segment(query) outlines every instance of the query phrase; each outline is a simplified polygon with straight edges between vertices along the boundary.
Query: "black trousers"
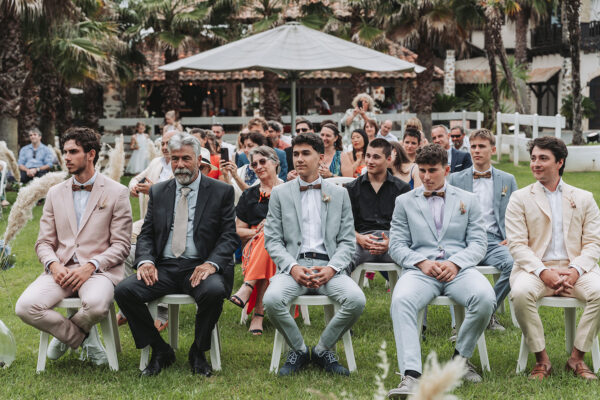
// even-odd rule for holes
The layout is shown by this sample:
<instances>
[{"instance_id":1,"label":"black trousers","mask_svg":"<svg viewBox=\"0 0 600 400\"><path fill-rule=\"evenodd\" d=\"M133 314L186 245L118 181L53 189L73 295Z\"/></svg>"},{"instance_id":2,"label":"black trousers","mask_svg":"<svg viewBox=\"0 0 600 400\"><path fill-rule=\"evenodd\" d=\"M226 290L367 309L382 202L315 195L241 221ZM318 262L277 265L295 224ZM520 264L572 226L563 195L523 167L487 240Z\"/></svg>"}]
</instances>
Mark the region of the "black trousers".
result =
<instances>
[{"instance_id":1,"label":"black trousers","mask_svg":"<svg viewBox=\"0 0 600 400\"><path fill-rule=\"evenodd\" d=\"M115 299L121 310L127 319L137 348L140 349L158 343L162 340L146 304L147 303L168 294L186 294L192 296L198 306L195 321L195 340L190 351L203 352L210 349L211 341L211 333L220 316L227 293L222 275L217 273L211 275L193 289L189 280L194 270L187 268L183 269L175 264L159 264L157 268L158 272L158 280L153 286L147 286L143 280L137 280L137 275L131 275L120 283L115 289Z\"/></svg>"},{"instance_id":2,"label":"black trousers","mask_svg":"<svg viewBox=\"0 0 600 400\"><path fill-rule=\"evenodd\" d=\"M48 170L38 170L38 171L34 177L29 177L25 171L20 171L21 178L20 181L22 184L30 181L36 177L40 177L44 175L50 171Z\"/></svg>"}]
</instances>

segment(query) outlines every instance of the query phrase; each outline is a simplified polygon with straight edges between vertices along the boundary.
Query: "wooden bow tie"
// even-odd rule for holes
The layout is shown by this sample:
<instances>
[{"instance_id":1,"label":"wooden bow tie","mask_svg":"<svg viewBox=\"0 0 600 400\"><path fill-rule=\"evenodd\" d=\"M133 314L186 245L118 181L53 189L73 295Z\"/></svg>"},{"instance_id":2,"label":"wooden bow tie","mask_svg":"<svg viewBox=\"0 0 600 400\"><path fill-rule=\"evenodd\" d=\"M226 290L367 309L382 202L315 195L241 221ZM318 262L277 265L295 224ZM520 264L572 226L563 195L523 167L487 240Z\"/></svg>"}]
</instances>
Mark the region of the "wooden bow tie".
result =
<instances>
[{"instance_id":1,"label":"wooden bow tie","mask_svg":"<svg viewBox=\"0 0 600 400\"><path fill-rule=\"evenodd\" d=\"M315 185L310 185L300 186L300 190L301 192L305 191L309 189L316 189L320 190L321 188L321 184L313 184Z\"/></svg>"},{"instance_id":2,"label":"wooden bow tie","mask_svg":"<svg viewBox=\"0 0 600 400\"><path fill-rule=\"evenodd\" d=\"M437 196L443 198L445 197L445 192L443 191L435 192L436 191L432 192L424 192L423 195L427 198L431 197L432 196Z\"/></svg>"},{"instance_id":3,"label":"wooden bow tie","mask_svg":"<svg viewBox=\"0 0 600 400\"><path fill-rule=\"evenodd\" d=\"M491 171L487 171L489 172L482 173L474 172L473 174L473 178L476 179L484 178L485 179L490 179L492 176Z\"/></svg>"},{"instance_id":4,"label":"wooden bow tie","mask_svg":"<svg viewBox=\"0 0 600 400\"><path fill-rule=\"evenodd\" d=\"M86 191L91 192L93 187L93 184L87 185L77 185L73 184L72 186L72 190L73 192L82 191Z\"/></svg>"}]
</instances>

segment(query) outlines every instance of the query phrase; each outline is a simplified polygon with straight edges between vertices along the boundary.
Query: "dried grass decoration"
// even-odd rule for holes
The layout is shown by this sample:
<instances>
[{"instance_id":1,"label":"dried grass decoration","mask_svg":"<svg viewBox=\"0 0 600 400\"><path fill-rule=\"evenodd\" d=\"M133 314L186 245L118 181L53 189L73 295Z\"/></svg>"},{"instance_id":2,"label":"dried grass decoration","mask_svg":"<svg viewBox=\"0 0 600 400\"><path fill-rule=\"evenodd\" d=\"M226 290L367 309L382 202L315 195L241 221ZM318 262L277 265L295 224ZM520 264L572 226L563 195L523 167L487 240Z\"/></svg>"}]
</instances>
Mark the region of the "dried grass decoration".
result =
<instances>
[{"instance_id":1,"label":"dried grass decoration","mask_svg":"<svg viewBox=\"0 0 600 400\"><path fill-rule=\"evenodd\" d=\"M157 146L153 140L150 139L145 142L147 142L148 150L148 158L150 161L162 155L160 148L160 140L157 148Z\"/></svg>"},{"instance_id":2,"label":"dried grass decoration","mask_svg":"<svg viewBox=\"0 0 600 400\"><path fill-rule=\"evenodd\" d=\"M442 365L440 365L437 359L436 353L432 352L427 357L423 375L419 379L416 394L409 396L409 400L453 400L458 398L448 393L461 385L462 378L467 371L466 366L466 361L461 357L456 357Z\"/></svg>"},{"instance_id":3,"label":"dried grass decoration","mask_svg":"<svg viewBox=\"0 0 600 400\"><path fill-rule=\"evenodd\" d=\"M18 164L13 152L8 148L5 141L0 141L0 159L6 161L8 165L8 168L12 174L16 181L20 182L20 178L21 178L18 166Z\"/></svg>"},{"instance_id":4,"label":"dried grass decoration","mask_svg":"<svg viewBox=\"0 0 600 400\"><path fill-rule=\"evenodd\" d=\"M108 168L102 173L105 175L115 181L120 183L120 179L124 173L125 163L124 139L122 134L115 138L115 147L109 152L108 159Z\"/></svg>"}]
</instances>

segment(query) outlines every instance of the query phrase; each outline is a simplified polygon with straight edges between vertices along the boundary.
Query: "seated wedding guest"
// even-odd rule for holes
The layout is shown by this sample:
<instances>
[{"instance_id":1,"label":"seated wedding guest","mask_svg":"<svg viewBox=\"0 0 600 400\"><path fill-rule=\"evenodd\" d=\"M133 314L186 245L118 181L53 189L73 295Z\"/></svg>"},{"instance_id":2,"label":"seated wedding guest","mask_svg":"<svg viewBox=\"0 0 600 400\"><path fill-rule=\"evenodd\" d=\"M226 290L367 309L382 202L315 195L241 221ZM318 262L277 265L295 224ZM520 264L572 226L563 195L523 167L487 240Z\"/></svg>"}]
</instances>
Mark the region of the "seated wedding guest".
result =
<instances>
[{"instance_id":1,"label":"seated wedding guest","mask_svg":"<svg viewBox=\"0 0 600 400\"><path fill-rule=\"evenodd\" d=\"M496 307L502 303L510 290L509 280L513 265L513 260L507 245L505 225L505 218L506 208L512 193L518 189L514 176L492 167L491 158L496 151L494 134L486 129L481 129L473 132L470 137L471 148L470 152L474 163L473 167L451 175L447 178L449 184L475 194L482 210L484 227L487 235L487 252L480 264L493 266L501 271L500 277L496 282L494 288L496 296ZM487 329L504 331L504 328L493 314Z\"/></svg>"},{"instance_id":2,"label":"seated wedding guest","mask_svg":"<svg viewBox=\"0 0 600 400\"><path fill-rule=\"evenodd\" d=\"M411 162L402 146L399 142L390 142L392 150L391 160L389 165L394 176L400 179L408 184L411 190L422 185L419 175L417 165L413 162Z\"/></svg>"},{"instance_id":3,"label":"seated wedding guest","mask_svg":"<svg viewBox=\"0 0 600 400\"><path fill-rule=\"evenodd\" d=\"M376 136L379 130L379 127L376 120L368 120L364 125L363 129L366 133L368 138L368 141L371 142Z\"/></svg>"},{"instance_id":4,"label":"seated wedding guest","mask_svg":"<svg viewBox=\"0 0 600 400\"><path fill-rule=\"evenodd\" d=\"M376 137L378 138L382 138L388 141L389 142L396 142L398 141L398 137L397 137L391 133L391 131L393 127L393 122L390 120L386 120L382 123L381 128Z\"/></svg>"},{"instance_id":5,"label":"seated wedding guest","mask_svg":"<svg viewBox=\"0 0 600 400\"><path fill-rule=\"evenodd\" d=\"M396 197L411 190L408 184L395 177L388 171L387 166L391 159L392 144L384 139L378 138L370 142L367 148L365 157L367 172L353 181L345 185L351 201L356 241L357 245L350 269L354 269L359 265L366 262L394 263L388 254L389 240L389 231ZM383 276L387 279L387 272L382 272Z\"/></svg>"},{"instance_id":6,"label":"seated wedding guest","mask_svg":"<svg viewBox=\"0 0 600 400\"><path fill-rule=\"evenodd\" d=\"M432 127L431 134L433 143L438 144L446 150L448 155L448 164L450 167L450 173L458 172L466 169L472 166L472 161L469 153L457 150L450 145L449 133L447 127L443 125L437 125Z\"/></svg>"},{"instance_id":7,"label":"seated wedding guest","mask_svg":"<svg viewBox=\"0 0 600 400\"><path fill-rule=\"evenodd\" d=\"M24 146L19 150L18 162L21 178L20 183L24 184L36 177L40 177L49 172L53 165L54 158L54 154L52 150L41 142L42 136L41 132L36 128L29 129L30 144Z\"/></svg>"},{"instance_id":8,"label":"seated wedding guest","mask_svg":"<svg viewBox=\"0 0 600 400\"><path fill-rule=\"evenodd\" d=\"M479 338L488 324L495 305L495 295L489 281L474 268L484 258L487 246L482 216L476 196L446 183L449 167L447 161L447 151L436 143L419 148L416 160L423 186L400 196L396 200L390 233L389 256L405 270L394 289L391 305L391 314L396 345L399 369L403 377L399 386L389 392L388 397L393 398L405 396L414 393L422 371L420 336L417 324L418 313L436 297L443 294L465 308L465 319L459 330L453 357L470 358ZM482 380L471 363L467 362L468 371L462 378L473 383Z\"/></svg>"},{"instance_id":9,"label":"seated wedding guest","mask_svg":"<svg viewBox=\"0 0 600 400\"><path fill-rule=\"evenodd\" d=\"M510 279L511 293L515 314L524 336L529 351L535 353L536 363L529 378L543 380L551 374L552 368L546 349L544 330L536 305L538 300L546 296L574 297L586 303L574 336L574 346L565 368L579 377L589 380L597 380L596 376L584 362L584 355L592 349L592 342L597 337L600 325L600 270L598 264L600 253L600 211L591 193L567 184L562 179L568 151L564 142L558 138L546 136L534 139L529 144L530 166L536 182L513 193L506 211L506 229L509 248L514 260L514 265Z\"/></svg>"},{"instance_id":10,"label":"seated wedding guest","mask_svg":"<svg viewBox=\"0 0 600 400\"><path fill-rule=\"evenodd\" d=\"M418 118L414 117L416 118L411 118L406 121L405 123L404 130L413 129L419 132L421 137L420 138L420 143L421 145L425 145L429 144L428 140L427 140L423 131L423 127L421 122Z\"/></svg>"},{"instance_id":11,"label":"seated wedding guest","mask_svg":"<svg viewBox=\"0 0 600 400\"><path fill-rule=\"evenodd\" d=\"M211 348L211 333L221 314L224 299L228 297L233 283L233 253L238 244L238 237L235 231L233 187L206 177L199 173L201 158L201 148L198 139L186 133L177 133L169 141L171 165L175 178L150 187L148 209L141 232L137 239L135 264L137 268L137 276L129 276L115 288L115 299L127 319L137 348L152 347L152 356L142 376L154 376L175 362L175 352L162 338L155 326L146 303L168 294L179 293L190 295L195 299L197 307L194 340L189 352L189 360L192 373L210 376L213 370L206 360L204 353Z\"/></svg>"},{"instance_id":12,"label":"seated wedding guest","mask_svg":"<svg viewBox=\"0 0 600 400\"><path fill-rule=\"evenodd\" d=\"M223 173L223 180L228 183L232 184L238 196L250 187L259 184L259 180L250 163L237 168L235 164L231 161L225 162L224 160L221 165L221 169ZM259 133L254 131L247 134L242 134L241 142L244 153L247 156L251 150L260 146L267 146L267 138Z\"/></svg>"},{"instance_id":13,"label":"seated wedding guest","mask_svg":"<svg viewBox=\"0 0 600 400\"><path fill-rule=\"evenodd\" d=\"M236 230L244 246L242 261L242 267L244 278L244 282L240 289L230 298L231 302L242 308L247 305L246 313L250 314L254 310L249 331L255 335L261 335L263 331L263 320L264 316L263 301L263 296L271 278L276 273L276 266L265 249L265 242L263 228L268 209L269 199L272 189L283 182L278 177L279 160L273 149L267 146L261 146L250 150L249 155L252 167L261 183L244 191L236 206Z\"/></svg>"},{"instance_id":14,"label":"seated wedding guest","mask_svg":"<svg viewBox=\"0 0 600 400\"><path fill-rule=\"evenodd\" d=\"M296 123L295 134L297 135L301 133L314 133L313 125L310 121L302 117L296 118ZM291 180L296 179L298 175L294 168L293 161L293 154L291 146L285 149L286 156L286 160L288 167L288 171L287 180Z\"/></svg>"},{"instance_id":15,"label":"seated wedding guest","mask_svg":"<svg viewBox=\"0 0 600 400\"><path fill-rule=\"evenodd\" d=\"M404 132L402 146L406 153L407 157L411 163L414 163L415 161L417 149L421 146L422 142L422 137L421 132L413 128L407 128Z\"/></svg>"},{"instance_id":16,"label":"seated wedding guest","mask_svg":"<svg viewBox=\"0 0 600 400\"><path fill-rule=\"evenodd\" d=\"M349 376L349 371L338 363L338 359L333 350L337 341L358 320L365 306L365 296L359 287L346 273L355 249L355 239L351 205L347 191L342 187L329 183L318 175L323 158L324 148L323 142L316 134L302 133L293 139L294 164L298 173L298 178L272 189L266 223L264 227L265 247L277 266L277 273L272 278L263 299L265 310L270 320L283 336L291 349L285 363L279 372L280 376L292 374L299 371L311 361L328 372ZM309 350L290 312L289 304L297 295L316 294L328 296L341 305L340 309L325 328L316 346Z\"/></svg>"},{"instance_id":17,"label":"seated wedding guest","mask_svg":"<svg viewBox=\"0 0 600 400\"><path fill-rule=\"evenodd\" d=\"M342 162L341 157L343 149L342 142L342 137L339 132L336 125L330 124L326 124L321 129L320 136L324 144L324 155L320 161L319 172L320 176L324 178L328 178L342 175Z\"/></svg>"},{"instance_id":18,"label":"seated wedding guest","mask_svg":"<svg viewBox=\"0 0 600 400\"><path fill-rule=\"evenodd\" d=\"M133 262L135 259L135 253L137 237L140 233L148 205L148 197L150 189L154 184L172 179L173 175L170 162L170 155L168 147L168 143L171 137L175 135L177 131L172 130L163 134L161 138L161 149L163 156L155 158L144 171L132 178L129 184L130 196L138 198L142 195L142 200L140 204L140 213L142 218L133 223L132 236L132 243L130 252L125 263L125 277L134 274ZM155 325L160 332L167 327L167 315L168 311L166 306L161 305L158 309L158 318L155 322ZM122 325L128 322L121 311L118 312L117 319L118 325Z\"/></svg>"},{"instance_id":19,"label":"seated wedding guest","mask_svg":"<svg viewBox=\"0 0 600 400\"><path fill-rule=\"evenodd\" d=\"M450 139L451 137L453 147L457 150L466 152L470 152L470 146L469 137L467 137L464 129L460 126L455 126L450 129Z\"/></svg>"},{"instance_id":20,"label":"seated wedding guest","mask_svg":"<svg viewBox=\"0 0 600 400\"><path fill-rule=\"evenodd\" d=\"M127 188L97 172L94 167L100 153L100 136L92 128L76 127L67 130L62 136L63 142L64 159L71 178L50 188L45 201L43 213L39 223L39 233L35 248L38 257L45 270L23 293L16 304L16 313L24 322L54 336L48 348L47 357L53 360L60 358L67 350L82 347L80 359L88 359L97 365L107 363L106 353L100 341L95 325L107 316L112 303L115 285L123 279L123 263L129 252L132 222L132 215ZM72 317L67 318L52 308L63 299L77 295L83 304Z\"/></svg>"},{"instance_id":21,"label":"seated wedding guest","mask_svg":"<svg viewBox=\"0 0 600 400\"><path fill-rule=\"evenodd\" d=\"M342 153L341 160L342 171L342 176L350 177L354 177L360 176L365 165L365 154L369 141L366 132L361 129L357 129L352 132L351 136L352 150L348 152Z\"/></svg>"},{"instance_id":22,"label":"seated wedding guest","mask_svg":"<svg viewBox=\"0 0 600 400\"><path fill-rule=\"evenodd\" d=\"M276 121L268 121L267 135L271 140L273 144L273 147L281 150L285 150L286 148L290 147L290 143L289 143L283 139L283 126L280 122Z\"/></svg>"},{"instance_id":23,"label":"seated wedding guest","mask_svg":"<svg viewBox=\"0 0 600 400\"><path fill-rule=\"evenodd\" d=\"M267 146L274 148L275 151L280 161L280 167L279 178L283 180L287 178L288 170L288 164L286 159L286 155L285 151L275 148L271 140L268 136L268 123L264 118L260 117L256 117L251 119L248 123L248 128L250 132L258 132L266 138L267 138ZM243 153L238 156L237 163L238 168L249 163L246 153Z\"/></svg>"}]
</instances>

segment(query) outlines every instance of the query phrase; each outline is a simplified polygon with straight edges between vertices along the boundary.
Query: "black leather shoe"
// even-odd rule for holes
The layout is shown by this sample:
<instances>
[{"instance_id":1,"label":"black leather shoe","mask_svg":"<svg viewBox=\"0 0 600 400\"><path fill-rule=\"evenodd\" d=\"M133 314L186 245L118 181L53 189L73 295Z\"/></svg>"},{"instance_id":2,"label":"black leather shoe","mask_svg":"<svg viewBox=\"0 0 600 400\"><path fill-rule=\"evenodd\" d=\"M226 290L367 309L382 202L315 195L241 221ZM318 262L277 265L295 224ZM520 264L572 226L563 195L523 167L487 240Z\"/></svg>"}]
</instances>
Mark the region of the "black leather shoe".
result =
<instances>
[{"instance_id":1,"label":"black leather shoe","mask_svg":"<svg viewBox=\"0 0 600 400\"><path fill-rule=\"evenodd\" d=\"M208 377L212 376L213 369L206 359L203 352L198 352L190 350L188 359L189 359L192 374L200 374Z\"/></svg>"},{"instance_id":2,"label":"black leather shoe","mask_svg":"<svg viewBox=\"0 0 600 400\"><path fill-rule=\"evenodd\" d=\"M299 371L309 363L310 359L310 354L308 350L306 352L290 350L288 354L287 359L285 363L279 371L279 376L285 376L293 374Z\"/></svg>"},{"instance_id":3,"label":"black leather shoe","mask_svg":"<svg viewBox=\"0 0 600 400\"><path fill-rule=\"evenodd\" d=\"M153 376L159 374L163 369L168 367L174 363L176 358L173 349L169 346L167 351L153 351L149 362L146 368L141 372L141 376Z\"/></svg>"},{"instance_id":4,"label":"black leather shoe","mask_svg":"<svg viewBox=\"0 0 600 400\"><path fill-rule=\"evenodd\" d=\"M340 375L349 376L350 374L349 370L342 366L338 361L337 355L333 351L327 350L322 352L319 356L314 349L311 349L312 357L312 361L317 365L322 368L327 372L328 372Z\"/></svg>"}]
</instances>

